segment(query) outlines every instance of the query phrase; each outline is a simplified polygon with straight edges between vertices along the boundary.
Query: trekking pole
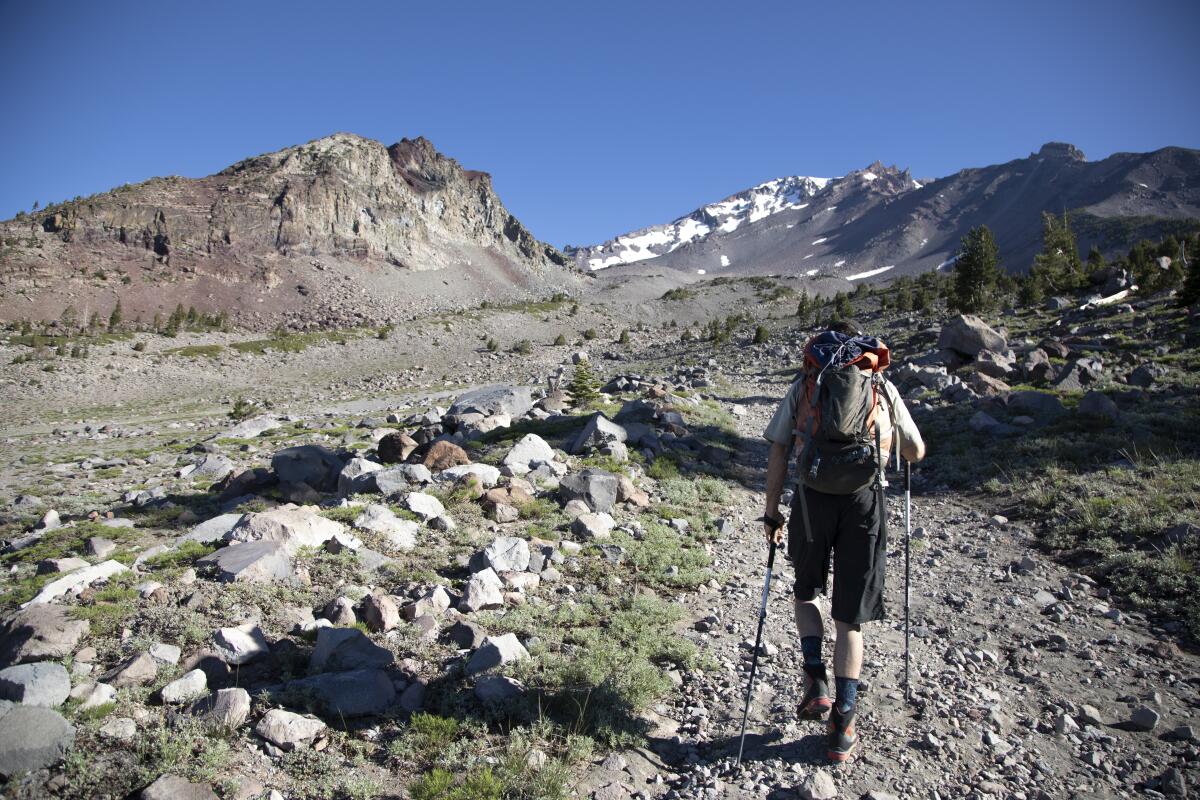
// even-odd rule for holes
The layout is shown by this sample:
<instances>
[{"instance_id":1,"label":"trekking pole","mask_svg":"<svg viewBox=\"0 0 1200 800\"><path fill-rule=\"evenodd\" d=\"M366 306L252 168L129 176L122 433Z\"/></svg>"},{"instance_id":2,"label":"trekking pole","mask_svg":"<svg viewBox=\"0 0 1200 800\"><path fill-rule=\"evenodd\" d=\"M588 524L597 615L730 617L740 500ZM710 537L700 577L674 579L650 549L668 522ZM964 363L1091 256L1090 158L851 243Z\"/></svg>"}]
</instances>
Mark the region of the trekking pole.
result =
<instances>
[{"instance_id":1,"label":"trekking pole","mask_svg":"<svg viewBox=\"0 0 1200 800\"><path fill-rule=\"evenodd\" d=\"M909 641L910 629L910 549L911 527L911 462L904 460L905 518L905 592L904 609L905 617L904 640L905 649L904 656L904 687L906 704L910 702L910 645Z\"/></svg>"},{"instance_id":2,"label":"trekking pole","mask_svg":"<svg viewBox=\"0 0 1200 800\"><path fill-rule=\"evenodd\" d=\"M738 755L735 766L740 766L744 749L744 745L748 715L750 707L762 634L767 613L767 605L776 547L774 536L776 529L772 531L772 537L770 541L765 583L763 588L756 636L745 702Z\"/></svg>"}]
</instances>

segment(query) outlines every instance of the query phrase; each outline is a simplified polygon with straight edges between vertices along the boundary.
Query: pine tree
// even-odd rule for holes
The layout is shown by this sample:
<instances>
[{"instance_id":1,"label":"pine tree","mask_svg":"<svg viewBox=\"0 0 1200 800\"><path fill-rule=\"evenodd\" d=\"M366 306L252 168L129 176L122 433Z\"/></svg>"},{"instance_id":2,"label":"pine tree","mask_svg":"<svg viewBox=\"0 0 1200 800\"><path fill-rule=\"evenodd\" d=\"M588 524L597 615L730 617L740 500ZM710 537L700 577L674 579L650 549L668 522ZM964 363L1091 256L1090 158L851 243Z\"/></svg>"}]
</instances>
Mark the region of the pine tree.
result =
<instances>
[{"instance_id":1,"label":"pine tree","mask_svg":"<svg viewBox=\"0 0 1200 800\"><path fill-rule=\"evenodd\" d=\"M753 344L761 344L767 342L769 338L769 330L763 325L757 325L753 339Z\"/></svg>"},{"instance_id":2,"label":"pine tree","mask_svg":"<svg viewBox=\"0 0 1200 800\"><path fill-rule=\"evenodd\" d=\"M1087 259L1087 271L1089 275L1097 272L1106 266L1104 256L1096 246L1092 246L1089 251Z\"/></svg>"},{"instance_id":3,"label":"pine tree","mask_svg":"<svg viewBox=\"0 0 1200 800\"><path fill-rule=\"evenodd\" d=\"M1185 267L1187 271L1183 286L1179 293L1178 299L1181 306L1188 307L1200 304L1200 256L1200 234L1185 245L1180 255L1181 266Z\"/></svg>"},{"instance_id":4,"label":"pine tree","mask_svg":"<svg viewBox=\"0 0 1200 800\"><path fill-rule=\"evenodd\" d=\"M121 301L120 302L119 298L110 315L108 323L108 331L115 331L121 324L123 320L123 313Z\"/></svg>"},{"instance_id":5,"label":"pine tree","mask_svg":"<svg viewBox=\"0 0 1200 800\"><path fill-rule=\"evenodd\" d=\"M807 289L803 289L797 305L797 316L800 324L804 325L809 317L813 309Z\"/></svg>"},{"instance_id":6,"label":"pine tree","mask_svg":"<svg viewBox=\"0 0 1200 800\"><path fill-rule=\"evenodd\" d=\"M572 398L574 407L581 408L597 400L599 396L599 385L592 372L590 362L585 359L576 364L571 379L566 388Z\"/></svg>"},{"instance_id":7,"label":"pine tree","mask_svg":"<svg viewBox=\"0 0 1200 800\"><path fill-rule=\"evenodd\" d=\"M849 296L841 292L837 292L834 298L834 313L838 319L844 320L852 317L854 313L854 309Z\"/></svg>"},{"instance_id":8,"label":"pine tree","mask_svg":"<svg viewBox=\"0 0 1200 800\"><path fill-rule=\"evenodd\" d=\"M998 248L990 230L985 224L972 229L963 237L955 266L955 278L949 300L951 307L963 313L972 314L994 309L997 303L997 286L1000 277Z\"/></svg>"},{"instance_id":9,"label":"pine tree","mask_svg":"<svg viewBox=\"0 0 1200 800\"><path fill-rule=\"evenodd\" d=\"M1061 219L1047 212L1043 212L1043 251L1037 255L1031 272L1037 275L1044 289L1050 292L1060 292L1071 291L1082 286L1085 278L1074 234L1070 227L1068 214L1064 213Z\"/></svg>"}]
</instances>

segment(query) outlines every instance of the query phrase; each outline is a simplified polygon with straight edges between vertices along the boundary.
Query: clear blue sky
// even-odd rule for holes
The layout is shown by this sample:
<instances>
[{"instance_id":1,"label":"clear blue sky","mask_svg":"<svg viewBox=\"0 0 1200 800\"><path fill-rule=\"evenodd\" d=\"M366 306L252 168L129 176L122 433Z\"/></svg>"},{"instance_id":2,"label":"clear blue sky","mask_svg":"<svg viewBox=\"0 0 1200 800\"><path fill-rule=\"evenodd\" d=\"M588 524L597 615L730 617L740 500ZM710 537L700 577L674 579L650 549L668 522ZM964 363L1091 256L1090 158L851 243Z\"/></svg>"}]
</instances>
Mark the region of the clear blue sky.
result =
<instances>
[{"instance_id":1,"label":"clear blue sky","mask_svg":"<svg viewBox=\"0 0 1200 800\"><path fill-rule=\"evenodd\" d=\"M1168 145L1199 147L1200 3L1120 0L1005 2L588 2L224 2L62 2L52 5L0 0L0 218L30 207L164 174L208 175L241 158L346 130L389 143L422 134L465 166L490 172L503 202L538 236L557 245L594 243L633 228L665 221L760 181L785 174L838 175L880 159L928 177L1027 155L1047 140L1069 140L1094 160L1116 151L1145 151Z\"/></svg>"}]
</instances>

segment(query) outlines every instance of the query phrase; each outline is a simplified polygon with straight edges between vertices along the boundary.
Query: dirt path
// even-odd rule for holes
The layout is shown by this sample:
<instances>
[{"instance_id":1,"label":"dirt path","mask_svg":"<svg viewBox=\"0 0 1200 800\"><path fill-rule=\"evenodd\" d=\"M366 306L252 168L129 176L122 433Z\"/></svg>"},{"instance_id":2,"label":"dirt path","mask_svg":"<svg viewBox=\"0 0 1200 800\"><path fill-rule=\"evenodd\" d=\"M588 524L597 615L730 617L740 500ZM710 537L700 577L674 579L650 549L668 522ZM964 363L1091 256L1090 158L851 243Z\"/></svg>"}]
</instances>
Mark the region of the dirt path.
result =
<instances>
[{"instance_id":1,"label":"dirt path","mask_svg":"<svg viewBox=\"0 0 1200 800\"><path fill-rule=\"evenodd\" d=\"M794 710L803 692L801 658L790 607L791 565L776 566L765 632L769 655L761 659L742 769L732 768L767 553L755 518L762 513L762 494L739 488L729 513L736 526L714 543L715 569L726 575L721 592L688 596L693 637L719 665L715 672L689 672L675 701L658 707L657 729L647 749L609 760L580 786L602 797L646 796L735 798L803 796L796 787L817 769L830 769L841 797L886 796L909 798L993 797L1029 798L1153 796L1154 790L1177 795L1198 757L1195 723L1200 702L1198 659L1180 652L1164 632L1152 630L1143 617L1108 608L1102 591L1038 553L1028 532L985 516L956 495L923 493L918 470L914 481L913 526L920 529L912 544L912 704L903 700L903 494L894 480L889 501L888 621L865 626L866 656L860 700L860 751L850 763L833 769L825 765L823 724L797 721ZM739 431L750 442L760 435L775 406L763 396L739 420ZM1160 717L1152 731L1137 730L1130 720L1141 705ZM765 446L744 454L742 460L761 474ZM831 662L832 629L826 631L825 655Z\"/></svg>"}]
</instances>

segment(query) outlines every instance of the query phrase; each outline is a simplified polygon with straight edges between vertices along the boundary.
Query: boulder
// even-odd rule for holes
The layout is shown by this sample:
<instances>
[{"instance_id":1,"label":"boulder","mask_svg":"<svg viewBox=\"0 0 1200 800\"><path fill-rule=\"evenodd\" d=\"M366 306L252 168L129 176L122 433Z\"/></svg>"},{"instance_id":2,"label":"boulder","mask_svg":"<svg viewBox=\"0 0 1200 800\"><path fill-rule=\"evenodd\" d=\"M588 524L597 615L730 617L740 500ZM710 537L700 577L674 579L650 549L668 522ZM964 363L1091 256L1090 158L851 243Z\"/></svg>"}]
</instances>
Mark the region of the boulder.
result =
<instances>
[{"instance_id":1,"label":"boulder","mask_svg":"<svg viewBox=\"0 0 1200 800\"><path fill-rule=\"evenodd\" d=\"M97 581L106 580L114 575L128 571L126 566L115 560L109 560L96 565L76 570L44 585L35 597L21 606L23 608L50 602L68 593L77 594Z\"/></svg>"},{"instance_id":2,"label":"boulder","mask_svg":"<svg viewBox=\"0 0 1200 800\"><path fill-rule=\"evenodd\" d=\"M320 614L323 618L340 627L353 627L357 622L353 601L349 597L340 596L330 600Z\"/></svg>"},{"instance_id":3,"label":"boulder","mask_svg":"<svg viewBox=\"0 0 1200 800\"><path fill-rule=\"evenodd\" d=\"M221 689L210 695L193 702L188 708L188 712L195 717L205 728L217 730L232 730L240 727L248 719L251 708L250 694L241 687Z\"/></svg>"},{"instance_id":4,"label":"boulder","mask_svg":"<svg viewBox=\"0 0 1200 800\"><path fill-rule=\"evenodd\" d=\"M233 542L268 541L280 543L290 556L302 547L319 547L329 539L345 536L345 528L339 523L321 516L316 507L287 505L260 512L246 514L230 532L227 538Z\"/></svg>"},{"instance_id":5,"label":"boulder","mask_svg":"<svg viewBox=\"0 0 1200 800\"><path fill-rule=\"evenodd\" d=\"M355 628L344 628L324 627L318 629L316 643L310 659L310 670L314 672L336 672L383 668L391 665L394 661L394 654L390 650L375 644L361 631Z\"/></svg>"},{"instance_id":6,"label":"boulder","mask_svg":"<svg viewBox=\"0 0 1200 800\"><path fill-rule=\"evenodd\" d=\"M471 463L448 468L439 472L436 479L456 482L464 479L471 478L482 488L490 488L496 486L501 476L501 471L497 468L487 464Z\"/></svg>"},{"instance_id":7,"label":"boulder","mask_svg":"<svg viewBox=\"0 0 1200 800\"><path fill-rule=\"evenodd\" d=\"M530 387L503 385L495 385L481 388L466 392L458 397L447 412L447 416L458 417L469 414L479 414L486 417L504 414L515 420L523 416L533 407Z\"/></svg>"},{"instance_id":8,"label":"boulder","mask_svg":"<svg viewBox=\"0 0 1200 800\"><path fill-rule=\"evenodd\" d=\"M835 800L838 795L837 789L833 779L829 772L823 769L817 769L804 778L796 788L797 793L802 800Z\"/></svg>"},{"instance_id":9,"label":"boulder","mask_svg":"<svg viewBox=\"0 0 1200 800\"><path fill-rule=\"evenodd\" d=\"M483 550L475 554L470 561L471 572L479 572L489 567L497 573L509 571L523 571L528 568L530 560L530 551L528 541L520 537L506 536L499 536Z\"/></svg>"},{"instance_id":10,"label":"boulder","mask_svg":"<svg viewBox=\"0 0 1200 800\"><path fill-rule=\"evenodd\" d=\"M419 492L411 492L404 498L404 507L411 511L427 521L443 515L446 510L440 501L432 495Z\"/></svg>"},{"instance_id":11,"label":"boulder","mask_svg":"<svg viewBox=\"0 0 1200 800\"><path fill-rule=\"evenodd\" d=\"M142 652L131 656L127 658L111 670L101 676L102 680L119 689L151 683L157 677L158 663L149 653Z\"/></svg>"},{"instance_id":12,"label":"boulder","mask_svg":"<svg viewBox=\"0 0 1200 800\"><path fill-rule=\"evenodd\" d=\"M255 728L256 734L282 750L289 751L310 746L326 729L325 723L314 717L301 715L281 709L270 709L259 721Z\"/></svg>"},{"instance_id":13,"label":"boulder","mask_svg":"<svg viewBox=\"0 0 1200 800\"><path fill-rule=\"evenodd\" d=\"M402 610L404 618L412 621L421 616L439 617L451 606L450 596L442 586L435 586L427 591L415 601L404 606Z\"/></svg>"},{"instance_id":14,"label":"boulder","mask_svg":"<svg viewBox=\"0 0 1200 800\"><path fill-rule=\"evenodd\" d=\"M985 397L994 397L1006 395L1012 389L1009 385L1003 381L980 372L976 372L969 377L968 384L973 391L980 396Z\"/></svg>"},{"instance_id":15,"label":"boulder","mask_svg":"<svg viewBox=\"0 0 1200 800\"><path fill-rule=\"evenodd\" d=\"M0 699L6 700L25 705L49 707L57 707L67 700L71 690L70 676L65 668L58 662L42 662L16 665L0 670Z\"/></svg>"},{"instance_id":16,"label":"boulder","mask_svg":"<svg viewBox=\"0 0 1200 800\"><path fill-rule=\"evenodd\" d=\"M417 545L417 537L421 527L411 520L401 519L386 506L371 503L356 517L353 524L357 528L377 533L385 539L392 549L404 552L412 551Z\"/></svg>"},{"instance_id":17,"label":"boulder","mask_svg":"<svg viewBox=\"0 0 1200 800\"><path fill-rule=\"evenodd\" d=\"M558 497L564 504L577 499L586 503L591 510L599 512L610 512L616 503L618 484L617 476L607 471L594 468L589 468L574 474L569 475L561 479L558 490Z\"/></svg>"},{"instance_id":18,"label":"boulder","mask_svg":"<svg viewBox=\"0 0 1200 800\"><path fill-rule=\"evenodd\" d=\"M199 479L206 480L214 483L220 481L234 471L235 467L234 463L225 456L217 454L206 454L198 459L194 464L194 468L187 477L192 480Z\"/></svg>"},{"instance_id":19,"label":"boulder","mask_svg":"<svg viewBox=\"0 0 1200 800\"><path fill-rule=\"evenodd\" d=\"M979 372L992 378L1007 380L1014 374L1015 370L1013 359L1004 354L997 353L986 349L979 352L974 363L976 368Z\"/></svg>"},{"instance_id":20,"label":"boulder","mask_svg":"<svg viewBox=\"0 0 1200 800\"><path fill-rule=\"evenodd\" d=\"M89 566L89 562L83 559L75 557L63 557L61 558L52 558L44 559L37 564L36 572L40 575L45 574L52 574L69 572Z\"/></svg>"},{"instance_id":21,"label":"boulder","mask_svg":"<svg viewBox=\"0 0 1200 800\"><path fill-rule=\"evenodd\" d=\"M287 448L274 454L271 464L272 469L280 481L298 484L302 483L319 492L332 492L337 488L338 476L343 467L343 463L336 453L321 445L310 444Z\"/></svg>"},{"instance_id":22,"label":"boulder","mask_svg":"<svg viewBox=\"0 0 1200 800\"><path fill-rule=\"evenodd\" d=\"M57 712L46 707L13 705L6 709L0 708L0 775L8 778L18 773L29 772L50 766L62 760L74 744L75 728Z\"/></svg>"},{"instance_id":23,"label":"boulder","mask_svg":"<svg viewBox=\"0 0 1200 800\"><path fill-rule=\"evenodd\" d=\"M160 699L165 704L181 704L193 700L207 693L207 677L203 670L194 669L164 686L160 691Z\"/></svg>"},{"instance_id":24,"label":"boulder","mask_svg":"<svg viewBox=\"0 0 1200 800\"><path fill-rule=\"evenodd\" d=\"M1004 337L984 323L979 317L971 315L961 315L946 323L941 330L938 339L938 347L952 350L966 357L973 358L983 350L989 350L1000 353L1007 351L1008 345Z\"/></svg>"},{"instance_id":25,"label":"boulder","mask_svg":"<svg viewBox=\"0 0 1200 800\"><path fill-rule=\"evenodd\" d=\"M87 710L115 702L117 693L116 688L109 684L100 682L94 684L90 684L88 689L76 696L81 700L79 710Z\"/></svg>"},{"instance_id":26,"label":"boulder","mask_svg":"<svg viewBox=\"0 0 1200 800\"><path fill-rule=\"evenodd\" d=\"M216 572L216 578L223 582L267 582L289 578L292 574L293 566L291 557L283 542L263 540L234 544L220 549L198 560L196 564L212 566Z\"/></svg>"},{"instance_id":27,"label":"boulder","mask_svg":"<svg viewBox=\"0 0 1200 800\"><path fill-rule=\"evenodd\" d=\"M245 514L238 513L228 513L216 516L193 527L188 533L181 536L175 541L177 546L188 541L203 543L210 543L224 540Z\"/></svg>"},{"instance_id":28,"label":"boulder","mask_svg":"<svg viewBox=\"0 0 1200 800\"><path fill-rule=\"evenodd\" d=\"M475 623L464 619L457 622L446 631L444 638L459 649L468 650L474 650L482 646L487 637L486 631Z\"/></svg>"},{"instance_id":29,"label":"boulder","mask_svg":"<svg viewBox=\"0 0 1200 800\"><path fill-rule=\"evenodd\" d=\"M578 538L587 540L606 539L610 537L615 521L609 514L602 512L589 512L579 516L571 523L571 532Z\"/></svg>"},{"instance_id":30,"label":"boulder","mask_svg":"<svg viewBox=\"0 0 1200 800\"><path fill-rule=\"evenodd\" d=\"M598 448L614 442L625 442L628 437L626 429L620 425L608 419L604 414L598 412L593 414L573 442L569 451L574 454L580 453L594 447Z\"/></svg>"},{"instance_id":31,"label":"boulder","mask_svg":"<svg viewBox=\"0 0 1200 800\"><path fill-rule=\"evenodd\" d=\"M270 649L262 629L255 622L248 622L241 625L221 628L213 632L214 650L226 664L235 665L245 664L270 653Z\"/></svg>"},{"instance_id":32,"label":"boulder","mask_svg":"<svg viewBox=\"0 0 1200 800\"><path fill-rule=\"evenodd\" d=\"M498 575L489 567L473 574L467 583L459 607L464 612L472 612L486 609L499 608L503 606L503 585Z\"/></svg>"},{"instance_id":33,"label":"boulder","mask_svg":"<svg viewBox=\"0 0 1200 800\"><path fill-rule=\"evenodd\" d=\"M466 668L467 674L482 672L520 660L529 658L529 654L513 632L504 635L488 637L483 644L472 656Z\"/></svg>"},{"instance_id":34,"label":"boulder","mask_svg":"<svg viewBox=\"0 0 1200 800\"><path fill-rule=\"evenodd\" d=\"M379 441L377 447L378 460L384 464L395 464L405 462L419 445L411 436L403 432L391 432L382 437Z\"/></svg>"},{"instance_id":35,"label":"boulder","mask_svg":"<svg viewBox=\"0 0 1200 800\"><path fill-rule=\"evenodd\" d=\"M519 698L525 694L525 687L521 682L507 676L493 675L484 675L477 680L474 689L474 695L485 704L495 704Z\"/></svg>"},{"instance_id":36,"label":"boulder","mask_svg":"<svg viewBox=\"0 0 1200 800\"><path fill-rule=\"evenodd\" d=\"M1026 414L1033 417L1051 417L1059 415L1065 412L1065 408L1059 398L1053 394L1031 390L1010 392L1006 401L1007 408L1012 412L1019 414Z\"/></svg>"},{"instance_id":37,"label":"boulder","mask_svg":"<svg viewBox=\"0 0 1200 800\"><path fill-rule=\"evenodd\" d=\"M192 783L181 777L169 774L162 774L139 794L139 800L219 800L218 795L213 792L211 787L205 783Z\"/></svg>"},{"instance_id":38,"label":"boulder","mask_svg":"<svg viewBox=\"0 0 1200 800\"><path fill-rule=\"evenodd\" d=\"M1027 380L1036 383L1045 383L1054 375L1054 367L1045 351L1040 348L1036 348L1029 353L1022 365L1022 372Z\"/></svg>"},{"instance_id":39,"label":"boulder","mask_svg":"<svg viewBox=\"0 0 1200 800\"><path fill-rule=\"evenodd\" d=\"M437 473L452 467L471 463L471 459L464 449L450 441L441 440L434 442L425 455L422 464L432 472Z\"/></svg>"},{"instance_id":40,"label":"boulder","mask_svg":"<svg viewBox=\"0 0 1200 800\"><path fill-rule=\"evenodd\" d=\"M74 618L65 606L51 604L41 604L19 611L0 627L0 666L51 659L59 659L71 654L79 642L90 631L90 623L86 620Z\"/></svg>"},{"instance_id":41,"label":"boulder","mask_svg":"<svg viewBox=\"0 0 1200 800\"><path fill-rule=\"evenodd\" d=\"M1144 364L1138 366L1127 375L1126 380L1127 384L1141 388L1148 388L1156 382L1157 377L1156 372L1158 371L1149 366Z\"/></svg>"},{"instance_id":42,"label":"boulder","mask_svg":"<svg viewBox=\"0 0 1200 800\"><path fill-rule=\"evenodd\" d=\"M360 493L369 493L377 491L375 474L384 469L383 465L360 457L356 457L349 460L338 475L337 493L342 497Z\"/></svg>"},{"instance_id":43,"label":"boulder","mask_svg":"<svg viewBox=\"0 0 1200 800\"><path fill-rule=\"evenodd\" d=\"M1110 423L1116 423L1120 417L1120 412L1115 402L1104 393L1096 390L1091 390L1081 399L1078 408L1079 414Z\"/></svg>"},{"instance_id":44,"label":"boulder","mask_svg":"<svg viewBox=\"0 0 1200 800\"><path fill-rule=\"evenodd\" d=\"M1100 380L1103 376L1103 370L1102 363L1097 359L1084 357L1076 359L1064 367L1052 383L1055 389L1062 391L1080 391Z\"/></svg>"},{"instance_id":45,"label":"boulder","mask_svg":"<svg viewBox=\"0 0 1200 800\"><path fill-rule=\"evenodd\" d=\"M420 486L432 482L433 478L429 469L422 464L405 464L394 467L386 468L373 474L377 491L386 496L401 495L409 491L415 486Z\"/></svg>"},{"instance_id":46,"label":"boulder","mask_svg":"<svg viewBox=\"0 0 1200 800\"><path fill-rule=\"evenodd\" d=\"M376 632L386 632L398 627L401 620L399 607L395 599L388 595L373 595L368 596L364 601L362 613L363 619L369 630Z\"/></svg>"},{"instance_id":47,"label":"boulder","mask_svg":"<svg viewBox=\"0 0 1200 800\"><path fill-rule=\"evenodd\" d=\"M618 485L617 500L622 503L626 503L638 508L647 508L650 504L650 497L646 492L638 488L627 475L618 475Z\"/></svg>"},{"instance_id":48,"label":"boulder","mask_svg":"<svg viewBox=\"0 0 1200 800\"><path fill-rule=\"evenodd\" d=\"M322 674L289 682L286 687L290 691L297 690L317 701L318 710L324 715L335 720L343 718L383 714L396 701L396 689L391 679L382 669L359 669L350 671Z\"/></svg>"},{"instance_id":49,"label":"boulder","mask_svg":"<svg viewBox=\"0 0 1200 800\"><path fill-rule=\"evenodd\" d=\"M548 462L554 460L554 452L550 445L541 437L536 434L530 433L521 438L510 450L504 458L502 463L506 465L523 465L527 466L534 462Z\"/></svg>"},{"instance_id":50,"label":"boulder","mask_svg":"<svg viewBox=\"0 0 1200 800\"><path fill-rule=\"evenodd\" d=\"M107 558L110 554L116 550L116 543L106 538L93 536L88 538L85 542L85 550L87 555L99 558Z\"/></svg>"}]
</instances>

